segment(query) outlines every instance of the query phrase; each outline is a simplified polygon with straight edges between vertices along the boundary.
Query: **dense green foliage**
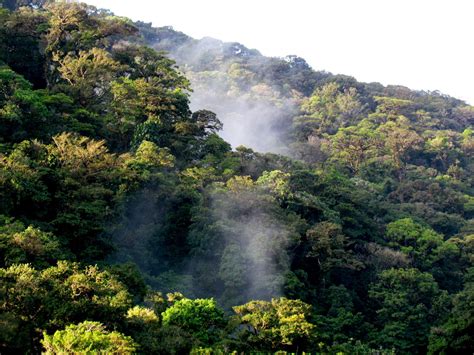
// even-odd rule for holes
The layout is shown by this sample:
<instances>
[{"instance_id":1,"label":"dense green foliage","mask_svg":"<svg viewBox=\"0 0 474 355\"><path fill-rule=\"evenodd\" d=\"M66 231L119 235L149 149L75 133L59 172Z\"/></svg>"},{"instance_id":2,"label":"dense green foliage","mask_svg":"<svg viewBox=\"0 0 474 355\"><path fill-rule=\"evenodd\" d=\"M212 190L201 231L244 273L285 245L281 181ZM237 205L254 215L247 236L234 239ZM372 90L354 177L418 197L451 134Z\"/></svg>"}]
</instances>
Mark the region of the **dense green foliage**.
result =
<instances>
[{"instance_id":1,"label":"dense green foliage","mask_svg":"<svg viewBox=\"0 0 474 355\"><path fill-rule=\"evenodd\" d=\"M131 338L123 335L117 332L107 332L101 324L97 322L86 321L77 325L68 325L65 330L55 332L53 336L45 334L42 343L45 349L45 354L73 353L78 354L103 353L124 354L133 354L136 349Z\"/></svg>"},{"instance_id":2,"label":"dense green foliage","mask_svg":"<svg viewBox=\"0 0 474 355\"><path fill-rule=\"evenodd\" d=\"M474 352L474 193L473 188L474 108L459 100L437 93L416 92L403 87L360 83L349 77L314 71L301 57L267 58L239 44L226 44L210 39L197 41L169 28L154 28L81 3L4 0L0 12L0 353L134 353L153 354L300 351L325 354L430 354L470 353ZM233 100L268 107L277 119L271 122L279 134L282 155L256 152L244 145L234 149L218 134L223 124L209 108L218 103L221 108ZM215 96L210 105L191 110L191 86ZM169 51L186 73L186 77L167 55L146 45ZM238 110L239 105L226 107L226 114Z\"/></svg>"}]
</instances>

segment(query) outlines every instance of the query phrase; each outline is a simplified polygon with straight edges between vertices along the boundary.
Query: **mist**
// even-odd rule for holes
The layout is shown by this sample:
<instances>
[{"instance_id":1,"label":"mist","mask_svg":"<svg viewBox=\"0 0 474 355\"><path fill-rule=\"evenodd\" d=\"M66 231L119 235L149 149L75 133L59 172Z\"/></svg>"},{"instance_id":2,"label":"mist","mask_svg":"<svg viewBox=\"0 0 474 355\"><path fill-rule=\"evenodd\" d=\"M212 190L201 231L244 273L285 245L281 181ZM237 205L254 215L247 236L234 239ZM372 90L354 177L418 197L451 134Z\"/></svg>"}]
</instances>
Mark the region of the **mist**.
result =
<instances>
[{"instance_id":1,"label":"mist","mask_svg":"<svg viewBox=\"0 0 474 355\"><path fill-rule=\"evenodd\" d=\"M119 263L132 262L136 264L143 273L153 273L154 265L162 258L158 255L150 247L157 232L161 227L167 210L158 204L157 205L156 191L146 188L130 197L124 207L123 213L119 220L109 232L111 234L113 243L116 249L112 256L110 261Z\"/></svg>"},{"instance_id":2,"label":"mist","mask_svg":"<svg viewBox=\"0 0 474 355\"><path fill-rule=\"evenodd\" d=\"M176 61L180 70L190 79L192 91L190 98L190 108L194 111L205 109L215 112L223 124L223 130L219 133L222 138L231 144L233 148L243 145L261 153L272 153L289 155L288 142L288 136L297 105L295 98L274 85L271 78L262 79L266 74L263 66L273 59L264 57L256 50L247 48L239 43L228 43L208 37L198 40L193 39L170 28L163 28L157 29L159 35L148 40L155 49L166 51L170 57Z\"/></svg>"},{"instance_id":3,"label":"mist","mask_svg":"<svg viewBox=\"0 0 474 355\"><path fill-rule=\"evenodd\" d=\"M257 299L266 300L284 295L285 278L290 269L292 257L291 251L298 242L300 235L293 222L271 197L263 192L260 186L238 186L237 189L216 187L206 189L203 203L192 218L194 222L182 236L184 240L178 243L188 247L182 254L176 248L176 235L170 236L169 229L166 224L176 210L172 206L160 204L159 193L148 188L135 195L128 203L121 221L113 232L113 242L117 248L110 262L134 262L144 275L147 283L155 289L165 293L170 292L182 292L186 297L197 298L215 297L225 309Z\"/></svg>"},{"instance_id":4,"label":"mist","mask_svg":"<svg viewBox=\"0 0 474 355\"><path fill-rule=\"evenodd\" d=\"M122 221L113 235L117 251L114 257L117 262L131 261L136 263L144 274L148 284L161 292L181 292L187 297L214 297L226 308L256 299L267 300L284 295L285 278L290 269L292 256L290 251L301 237L289 217L270 196L255 185L244 186L235 189L212 186L204 191L202 205L196 207L190 218L192 222L187 230L171 231L167 221L172 220L179 206L162 205L159 190L147 189L128 202ZM190 95L190 109L194 111L205 109L215 112L224 126L219 135L235 148L242 145L262 153L291 154L288 146L291 123L297 109L297 99L281 90L271 76L264 78L266 74L264 68L272 60L238 43L226 43L210 38L195 40L170 28L157 29L159 39L152 32L147 40L155 49L164 50L176 61L179 69L190 81L192 91Z\"/></svg>"},{"instance_id":5,"label":"mist","mask_svg":"<svg viewBox=\"0 0 474 355\"><path fill-rule=\"evenodd\" d=\"M253 299L267 300L284 294L285 275L290 271L291 255L289 251L299 240L299 235L283 212L272 200L260 193L257 187L240 187L236 190L218 190L211 193L208 202L208 208L203 209L204 215L198 217L199 222L194 225L190 234L190 242L193 246L194 252L185 268L193 275L195 294L201 297L216 297L224 307L245 303Z\"/></svg>"},{"instance_id":6,"label":"mist","mask_svg":"<svg viewBox=\"0 0 474 355\"><path fill-rule=\"evenodd\" d=\"M242 145L253 149L258 152L288 155L288 145L287 147L288 133L284 123L291 120L291 113L294 109L294 104L288 99L284 107L264 101L256 102L252 100L242 99L234 99L221 96L212 87L196 89L191 96L191 110L196 110L205 108L216 113L218 118L223 124L223 129L218 133L222 138L228 142L235 148Z\"/></svg>"}]
</instances>

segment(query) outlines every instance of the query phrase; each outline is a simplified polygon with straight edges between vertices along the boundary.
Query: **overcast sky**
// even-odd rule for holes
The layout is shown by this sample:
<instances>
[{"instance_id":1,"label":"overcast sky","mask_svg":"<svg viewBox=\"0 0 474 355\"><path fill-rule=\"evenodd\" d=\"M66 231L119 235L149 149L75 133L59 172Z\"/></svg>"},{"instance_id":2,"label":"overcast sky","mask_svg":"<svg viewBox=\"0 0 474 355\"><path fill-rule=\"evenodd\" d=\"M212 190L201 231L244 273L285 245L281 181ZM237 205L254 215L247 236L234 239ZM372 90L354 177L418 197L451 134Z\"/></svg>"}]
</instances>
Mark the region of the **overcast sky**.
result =
<instances>
[{"instance_id":1,"label":"overcast sky","mask_svg":"<svg viewBox=\"0 0 474 355\"><path fill-rule=\"evenodd\" d=\"M398 84L421 90L438 90L474 105L474 0L251 0L85 0L95 6L110 9L118 15L152 23L156 26L171 26L195 38L208 36L227 41L239 42L268 56L282 56L294 54L304 57L314 69L350 75L364 82L378 81L384 84Z\"/></svg>"}]
</instances>

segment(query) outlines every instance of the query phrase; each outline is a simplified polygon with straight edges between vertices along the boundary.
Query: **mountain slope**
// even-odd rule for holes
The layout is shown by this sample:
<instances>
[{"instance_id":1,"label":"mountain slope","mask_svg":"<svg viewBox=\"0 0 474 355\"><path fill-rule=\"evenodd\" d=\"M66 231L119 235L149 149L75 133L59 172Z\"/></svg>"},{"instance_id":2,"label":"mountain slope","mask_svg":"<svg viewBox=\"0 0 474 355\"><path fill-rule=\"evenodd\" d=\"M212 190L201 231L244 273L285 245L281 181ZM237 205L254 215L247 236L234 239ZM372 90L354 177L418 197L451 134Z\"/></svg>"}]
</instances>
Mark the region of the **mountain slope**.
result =
<instances>
[{"instance_id":1,"label":"mountain slope","mask_svg":"<svg viewBox=\"0 0 474 355\"><path fill-rule=\"evenodd\" d=\"M205 107L217 113L225 126L220 135L234 146L244 145L262 152L272 152L293 155L297 154L291 146L295 139L294 135L293 118L301 109L302 101L313 94L314 90L332 82L338 83L340 92L352 88L357 91L358 99L366 108L366 113L375 112L377 108L376 96L413 101L413 111L422 110L432 117L443 121L443 125L437 128L461 130L474 123L472 108L460 100L435 92L414 91L402 86L391 86L385 87L377 83L359 83L352 77L313 70L302 57L288 56L284 58L274 58L262 56L258 51L249 49L238 43L227 43L211 38L196 40L169 27L154 28L149 24L139 22L137 25L144 37L146 43L156 49L166 51L178 64L180 68L191 81L193 92L191 96L191 107L196 109Z\"/></svg>"},{"instance_id":2,"label":"mountain slope","mask_svg":"<svg viewBox=\"0 0 474 355\"><path fill-rule=\"evenodd\" d=\"M191 353L309 352L319 354L409 354L472 353L474 270L473 107L438 93L415 92L403 87L360 83L349 77L314 71L300 58L267 58L238 44L208 39L197 41L169 28L152 28L81 3L8 0L0 10L0 343L1 353L71 353L82 352L168 354ZM245 140L252 148L285 154L257 152L246 146L233 149L219 134L223 122L209 107L221 111L226 134L235 146ZM167 49L179 62L184 75L170 58L143 44L147 41L160 49Z\"/></svg>"}]
</instances>

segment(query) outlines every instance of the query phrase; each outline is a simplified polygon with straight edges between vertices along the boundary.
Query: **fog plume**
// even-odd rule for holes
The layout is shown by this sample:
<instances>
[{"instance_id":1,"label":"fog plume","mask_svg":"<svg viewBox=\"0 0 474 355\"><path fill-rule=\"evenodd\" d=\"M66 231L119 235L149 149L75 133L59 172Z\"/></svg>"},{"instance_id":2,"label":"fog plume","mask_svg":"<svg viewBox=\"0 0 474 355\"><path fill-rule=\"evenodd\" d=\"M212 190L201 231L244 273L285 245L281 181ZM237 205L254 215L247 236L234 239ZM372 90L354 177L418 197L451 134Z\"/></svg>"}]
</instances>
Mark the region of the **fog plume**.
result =
<instances>
[{"instance_id":1,"label":"fog plume","mask_svg":"<svg viewBox=\"0 0 474 355\"><path fill-rule=\"evenodd\" d=\"M296 106L294 98L288 93L282 93L280 88L273 82L272 78L262 78L269 75L264 68L273 59L262 56L258 51L248 48L238 43L227 43L211 38L196 40L169 28L164 27L157 30L159 34L151 43L154 48L167 51L168 55L176 61L180 69L190 80L192 89L191 100L191 109L195 111L205 109L214 111L225 126L219 134L234 147L243 145L259 152L266 153L288 154L288 135Z\"/></svg>"},{"instance_id":2,"label":"fog plume","mask_svg":"<svg viewBox=\"0 0 474 355\"><path fill-rule=\"evenodd\" d=\"M204 297L217 297L224 305L241 304L253 299L269 299L283 295L286 274L290 269L291 256L288 251L297 243L299 236L296 230L288 222L287 216L267 196L261 195L256 188L239 188L239 191L219 191L213 194L209 201L209 207L205 211L205 216L201 216L203 223L196 224L190 236L195 252L187 267L193 277L197 294Z\"/></svg>"},{"instance_id":3,"label":"fog plume","mask_svg":"<svg viewBox=\"0 0 474 355\"><path fill-rule=\"evenodd\" d=\"M288 122L291 122L291 114L294 109L294 103L287 99L280 105L264 100L255 101L244 97L230 97L224 92L218 90L220 89L209 82L207 86L194 89L191 98L191 109L196 110L204 108L215 112L223 124L223 130L219 133L223 139L230 143L233 148L243 145L259 152L268 152L280 154L288 154L287 140L288 128L287 130Z\"/></svg>"}]
</instances>

